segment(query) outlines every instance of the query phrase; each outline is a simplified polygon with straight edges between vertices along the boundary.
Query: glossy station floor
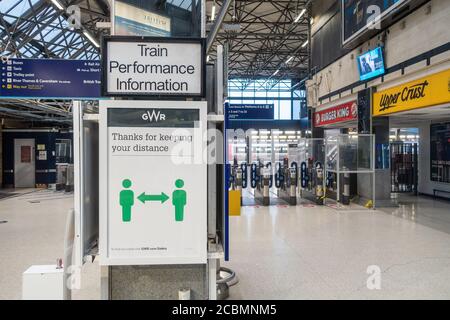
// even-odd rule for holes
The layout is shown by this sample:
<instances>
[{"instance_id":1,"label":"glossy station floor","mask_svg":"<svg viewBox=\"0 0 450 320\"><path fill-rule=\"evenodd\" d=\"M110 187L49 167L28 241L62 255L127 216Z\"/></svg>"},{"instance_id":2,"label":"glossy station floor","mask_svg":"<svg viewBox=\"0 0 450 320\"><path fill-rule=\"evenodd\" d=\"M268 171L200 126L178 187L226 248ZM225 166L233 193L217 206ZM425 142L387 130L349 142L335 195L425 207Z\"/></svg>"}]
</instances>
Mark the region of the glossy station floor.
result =
<instances>
[{"instance_id":1,"label":"glossy station floor","mask_svg":"<svg viewBox=\"0 0 450 320\"><path fill-rule=\"evenodd\" d=\"M242 217L231 217L231 262L224 264L237 272L240 282L229 290L233 299L450 299L450 217L449 202L411 197L404 200L406 204L399 207L374 211L364 210L338 210L306 204L295 207L280 206L264 207L244 207ZM0 199L0 221L8 221L0 224L0 299L21 299L21 275L31 264L52 264L63 254L63 239L66 215L73 202L72 196L54 192L27 190L32 193L19 192L13 197ZM94 263L84 266L82 277L81 289L74 292L73 299L98 299L100 295L100 277L98 265ZM371 275L366 272L375 272Z\"/></svg>"}]
</instances>

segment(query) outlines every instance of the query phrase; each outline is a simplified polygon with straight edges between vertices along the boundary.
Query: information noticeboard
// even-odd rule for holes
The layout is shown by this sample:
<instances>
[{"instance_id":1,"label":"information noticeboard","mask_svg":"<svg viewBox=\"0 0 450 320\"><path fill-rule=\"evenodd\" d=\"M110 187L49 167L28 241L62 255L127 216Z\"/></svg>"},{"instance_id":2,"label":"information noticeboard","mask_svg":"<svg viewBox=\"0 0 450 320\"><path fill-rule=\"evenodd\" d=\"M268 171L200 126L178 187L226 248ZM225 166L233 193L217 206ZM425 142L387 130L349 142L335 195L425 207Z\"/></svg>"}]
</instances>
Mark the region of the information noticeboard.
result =
<instances>
[{"instance_id":1,"label":"information noticeboard","mask_svg":"<svg viewBox=\"0 0 450 320\"><path fill-rule=\"evenodd\" d=\"M206 111L206 102L117 101L100 101L100 244L100 264L105 265L197 264L207 263L207 166L203 159L206 144L204 140L207 120Z\"/></svg>"},{"instance_id":2,"label":"information noticeboard","mask_svg":"<svg viewBox=\"0 0 450 320\"><path fill-rule=\"evenodd\" d=\"M250 120L254 121L263 120L274 121L274 104L227 104L226 109L228 120L233 121L246 121Z\"/></svg>"},{"instance_id":3,"label":"information noticeboard","mask_svg":"<svg viewBox=\"0 0 450 320\"><path fill-rule=\"evenodd\" d=\"M11 58L0 63L0 98L49 98L72 99L99 99L101 96L101 65L100 61L90 60L73 60L51 59L27 59Z\"/></svg>"},{"instance_id":4,"label":"information noticeboard","mask_svg":"<svg viewBox=\"0 0 450 320\"><path fill-rule=\"evenodd\" d=\"M102 50L103 58L102 96L116 96L121 97L125 96L142 97L156 97L160 99L164 97L178 97L182 98L191 97L205 97L205 67L206 63L205 52L205 39L144 37L112 36L103 38L103 46Z\"/></svg>"}]
</instances>

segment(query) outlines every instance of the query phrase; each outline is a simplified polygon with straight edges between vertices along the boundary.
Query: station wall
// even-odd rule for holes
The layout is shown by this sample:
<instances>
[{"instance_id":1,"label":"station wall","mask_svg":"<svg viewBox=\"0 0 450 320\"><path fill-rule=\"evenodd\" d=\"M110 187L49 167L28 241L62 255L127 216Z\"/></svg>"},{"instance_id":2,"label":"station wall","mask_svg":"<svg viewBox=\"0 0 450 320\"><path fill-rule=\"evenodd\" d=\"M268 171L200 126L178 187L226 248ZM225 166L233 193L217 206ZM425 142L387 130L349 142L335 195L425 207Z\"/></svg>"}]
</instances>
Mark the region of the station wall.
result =
<instances>
[{"instance_id":1,"label":"station wall","mask_svg":"<svg viewBox=\"0 0 450 320\"><path fill-rule=\"evenodd\" d=\"M46 185L56 183L56 139L73 139L72 133L64 133L47 131L4 130L2 136L3 151L2 166L3 179L2 184L3 187L14 187L14 139L35 139L35 145L42 144L46 146L47 156L47 160L39 160L37 147L35 147L35 152L36 184L41 184Z\"/></svg>"},{"instance_id":2,"label":"station wall","mask_svg":"<svg viewBox=\"0 0 450 320\"><path fill-rule=\"evenodd\" d=\"M450 1L432 0L427 4L421 7L389 28L384 42L386 67L391 67L445 44L450 43L449 21L450 13ZM314 75L312 80L307 82L309 106L315 107L319 105L319 98L347 86L358 83L359 79L359 74L356 57L378 45L380 41L378 36L373 38ZM399 71L385 76L385 82L392 81L427 67L426 62L406 69L404 75ZM430 64L437 64L450 59L450 51L433 58ZM368 84L368 86L376 86L381 83L381 79L376 79ZM365 87L355 88L355 92Z\"/></svg>"}]
</instances>

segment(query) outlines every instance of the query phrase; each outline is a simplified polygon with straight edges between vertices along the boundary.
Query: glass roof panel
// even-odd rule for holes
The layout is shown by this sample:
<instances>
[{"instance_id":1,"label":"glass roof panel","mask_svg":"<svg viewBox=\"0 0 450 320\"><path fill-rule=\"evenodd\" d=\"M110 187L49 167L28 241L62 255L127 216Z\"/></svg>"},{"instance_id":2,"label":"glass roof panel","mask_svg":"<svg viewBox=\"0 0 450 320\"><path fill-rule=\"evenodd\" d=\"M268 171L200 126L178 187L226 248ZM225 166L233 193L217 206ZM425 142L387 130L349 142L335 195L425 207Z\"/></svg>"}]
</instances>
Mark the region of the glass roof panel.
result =
<instances>
[{"instance_id":1,"label":"glass roof panel","mask_svg":"<svg viewBox=\"0 0 450 320\"><path fill-rule=\"evenodd\" d=\"M46 47L50 53L61 58L68 58L84 47L86 42L90 45L85 48L87 54L78 54L77 59L88 56L96 59L100 58L97 49L90 42L80 35L78 30L67 30L67 23L63 16L57 12L53 6L45 0L0 0L0 16L8 23L16 28L14 34L19 34L21 37L15 37L12 44L3 25L0 23L0 45L5 53L11 53L12 48L18 48L18 56L25 57L43 57L41 46ZM32 5L35 11L25 19L24 15L31 9ZM31 35L33 39L27 39L24 35ZM7 50L3 47L9 42Z\"/></svg>"}]
</instances>

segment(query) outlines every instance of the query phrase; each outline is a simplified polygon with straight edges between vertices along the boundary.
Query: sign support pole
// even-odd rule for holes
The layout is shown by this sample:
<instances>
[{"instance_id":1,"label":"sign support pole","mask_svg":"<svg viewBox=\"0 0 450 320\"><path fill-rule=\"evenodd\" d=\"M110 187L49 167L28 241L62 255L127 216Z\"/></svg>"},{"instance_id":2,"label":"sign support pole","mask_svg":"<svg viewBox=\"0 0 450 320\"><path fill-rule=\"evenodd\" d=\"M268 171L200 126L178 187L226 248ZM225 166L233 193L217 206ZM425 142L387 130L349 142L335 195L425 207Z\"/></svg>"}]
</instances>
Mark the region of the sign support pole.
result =
<instances>
[{"instance_id":1,"label":"sign support pole","mask_svg":"<svg viewBox=\"0 0 450 320\"><path fill-rule=\"evenodd\" d=\"M216 299L216 276L218 255L214 261L209 255L205 263L189 264L174 264L170 266L153 264L142 265L137 268L131 264L103 266L101 272L102 299L177 299L179 290L186 288L191 289L191 299ZM134 208L149 208L148 213L157 214L161 213L160 208L171 209L173 198L172 189L165 188L146 190L137 179L131 188L136 188L135 196L140 198L135 201L130 218L147 219L147 217L135 212ZM191 100L189 103L193 104L197 103L188 97L178 97L178 101L171 100L171 104L185 105L187 100ZM113 24L111 34L115 36L114 21L114 1L112 1L111 12ZM158 104L170 103L161 101L161 97L153 103ZM208 235L205 229L204 236L206 247ZM138 79L139 83L145 84L145 80ZM161 38L170 43L171 38ZM130 297L130 287L133 287L132 294ZM204 6L202 6L202 16L204 16ZM203 58L201 63L205 64L206 58ZM157 172L158 168L148 169ZM166 199L162 192L171 199ZM192 88L190 84L195 82L191 81L188 88ZM137 101L129 100L130 104ZM145 93L138 98L144 98ZM207 197L206 191L202 196ZM173 218L169 215L171 219L175 219L175 212ZM203 99L199 96L196 100ZM204 82L200 85L204 88ZM206 127L206 121L202 125ZM169 224L174 222L167 220ZM127 102L123 101L125 107ZM106 120L101 118L100 122ZM160 219L168 218L164 216ZM147 279L143 283L142 279ZM199 103L203 106L204 102ZM163 94L159 96L167 96Z\"/></svg>"}]
</instances>

